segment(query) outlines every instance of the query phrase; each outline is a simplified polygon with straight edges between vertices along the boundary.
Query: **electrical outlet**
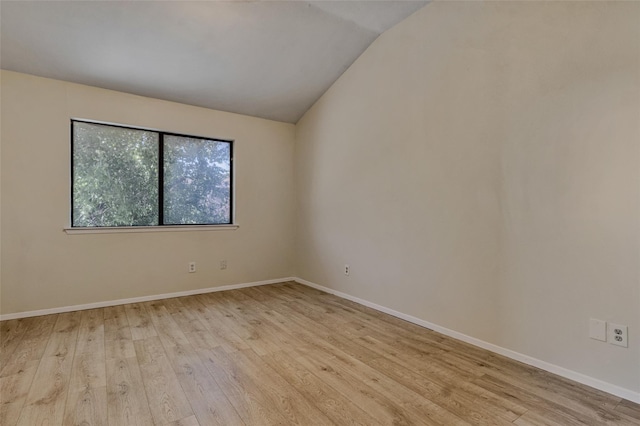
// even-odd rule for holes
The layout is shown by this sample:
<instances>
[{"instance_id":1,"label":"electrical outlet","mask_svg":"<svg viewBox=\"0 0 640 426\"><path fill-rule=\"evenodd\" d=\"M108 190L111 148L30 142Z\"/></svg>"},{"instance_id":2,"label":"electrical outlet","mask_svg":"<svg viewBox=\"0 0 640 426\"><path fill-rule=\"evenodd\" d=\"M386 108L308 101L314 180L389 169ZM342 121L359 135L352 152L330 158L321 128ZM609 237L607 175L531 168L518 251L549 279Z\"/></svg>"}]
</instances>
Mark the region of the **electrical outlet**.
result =
<instances>
[{"instance_id":1,"label":"electrical outlet","mask_svg":"<svg viewBox=\"0 0 640 426\"><path fill-rule=\"evenodd\" d=\"M589 324L589 337L596 340L605 341L607 340L606 329L607 324L605 321L591 318Z\"/></svg>"},{"instance_id":2,"label":"electrical outlet","mask_svg":"<svg viewBox=\"0 0 640 426\"><path fill-rule=\"evenodd\" d=\"M350 268L348 264L345 264L344 269L344 274L347 276L349 276L350 272Z\"/></svg>"},{"instance_id":3,"label":"electrical outlet","mask_svg":"<svg viewBox=\"0 0 640 426\"><path fill-rule=\"evenodd\" d=\"M190 262L188 265L188 272L191 273L195 273L196 271L196 262Z\"/></svg>"},{"instance_id":4,"label":"electrical outlet","mask_svg":"<svg viewBox=\"0 0 640 426\"><path fill-rule=\"evenodd\" d=\"M221 260L220 263L220 269L222 270L227 269L227 261L225 260Z\"/></svg>"},{"instance_id":5,"label":"electrical outlet","mask_svg":"<svg viewBox=\"0 0 640 426\"><path fill-rule=\"evenodd\" d=\"M610 344L617 345L623 347L628 347L628 333L627 326L614 324L609 323L608 328L609 333L608 340Z\"/></svg>"}]
</instances>

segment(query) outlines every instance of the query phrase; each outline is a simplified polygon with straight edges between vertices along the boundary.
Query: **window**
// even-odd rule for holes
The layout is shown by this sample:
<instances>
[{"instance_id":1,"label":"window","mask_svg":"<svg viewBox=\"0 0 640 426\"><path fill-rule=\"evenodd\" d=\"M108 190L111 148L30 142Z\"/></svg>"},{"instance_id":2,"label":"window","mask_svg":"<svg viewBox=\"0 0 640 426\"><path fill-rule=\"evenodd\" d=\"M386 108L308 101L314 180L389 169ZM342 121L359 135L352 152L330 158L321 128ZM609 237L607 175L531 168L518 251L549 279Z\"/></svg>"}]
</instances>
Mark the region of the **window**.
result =
<instances>
[{"instance_id":1,"label":"window","mask_svg":"<svg viewBox=\"0 0 640 426\"><path fill-rule=\"evenodd\" d=\"M232 142L228 141L73 120L71 124L72 156L72 227L119 227L142 226L231 224L232 217Z\"/></svg>"}]
</instances>

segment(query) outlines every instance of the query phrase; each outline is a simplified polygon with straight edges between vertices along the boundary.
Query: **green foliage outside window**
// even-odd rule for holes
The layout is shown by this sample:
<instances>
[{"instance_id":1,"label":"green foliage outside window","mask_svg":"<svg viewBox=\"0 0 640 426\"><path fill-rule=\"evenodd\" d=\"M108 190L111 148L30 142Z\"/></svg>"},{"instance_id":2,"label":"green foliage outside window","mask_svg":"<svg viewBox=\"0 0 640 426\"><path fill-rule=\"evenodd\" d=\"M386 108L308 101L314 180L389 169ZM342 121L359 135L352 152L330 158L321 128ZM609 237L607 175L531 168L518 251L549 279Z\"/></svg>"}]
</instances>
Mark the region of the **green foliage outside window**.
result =
<instances>
[{"instance_id":1,"label":"green foliage outside window","mask_svg":"<svg viewBox=\"0 0 640 426\"><path fill-rule=\"evenodd\" d=\"M73 154L72 227L147 226L189 224L231 224L231 142L222 141L77 121L73 121ZM163 168L159 170L160 155L164 155Z\"/></svg>"}]
</instances>

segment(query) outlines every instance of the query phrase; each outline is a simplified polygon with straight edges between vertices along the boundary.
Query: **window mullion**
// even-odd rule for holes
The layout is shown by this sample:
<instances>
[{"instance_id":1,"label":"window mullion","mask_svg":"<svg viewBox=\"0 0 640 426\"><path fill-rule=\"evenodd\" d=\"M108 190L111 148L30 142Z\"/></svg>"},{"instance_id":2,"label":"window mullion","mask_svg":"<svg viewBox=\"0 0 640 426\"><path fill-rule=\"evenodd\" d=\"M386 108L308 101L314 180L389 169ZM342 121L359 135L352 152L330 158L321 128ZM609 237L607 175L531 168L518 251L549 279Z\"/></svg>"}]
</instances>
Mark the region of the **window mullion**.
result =
<instances>
[{"instance_id":1,"label":"window mullion","mask_svg":"<svg viewBox=\"0 0 640 426\"><path fill-rule=\"evenodd\" d=\"M159 133L159 153L158 157L159 161L158 168L158 223L160 226L164 225L164 133Z\"/></svg>"}]
</instances>

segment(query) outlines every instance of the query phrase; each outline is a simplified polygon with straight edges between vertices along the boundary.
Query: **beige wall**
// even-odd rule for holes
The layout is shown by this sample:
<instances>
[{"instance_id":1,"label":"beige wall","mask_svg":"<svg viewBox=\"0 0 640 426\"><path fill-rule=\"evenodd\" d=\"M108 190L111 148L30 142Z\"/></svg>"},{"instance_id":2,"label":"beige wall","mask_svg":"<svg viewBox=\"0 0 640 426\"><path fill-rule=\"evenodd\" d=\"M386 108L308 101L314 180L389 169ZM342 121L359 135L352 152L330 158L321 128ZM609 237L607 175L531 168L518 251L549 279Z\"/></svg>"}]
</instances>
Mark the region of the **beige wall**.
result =
<instances>
[{"instance_id":1,"label":"beige wall","mask_svg":"<svg viewBox=\"0 0 640 426\"><path fill-rule=\"evenodd\" d=\"M2 314L89 303L287 277L293 276L293 159L294 129L293 125L151 99L80 85L3 71L1 83L2 201L2 269L1 274ZM137 234L66 235L62 229L69 225L70 196L69 192L70 160L69 121L70 117L90 119L235 140L236 221L241 227L234 231L164 232ZM197 273L187 274L188 261L197 261ZM219 270L220 259L227 259L229 269Z\"/></svg>"},{"instance_id":2,"label":"beige wall","mask_svg":"<svg viewBox=\"0 0 640 426\"><path fill-rule=\"evenodd\" d=\"M640 391L640 49L640 3L536 2L434 2L382 35L305 115L296 128L297 276L524 354L636 392ZM630 348L625 349L587 338L589 317L629 325ZM341 272L347 262L351 267L350 277Z\"/></svg>"}]
</instances>

